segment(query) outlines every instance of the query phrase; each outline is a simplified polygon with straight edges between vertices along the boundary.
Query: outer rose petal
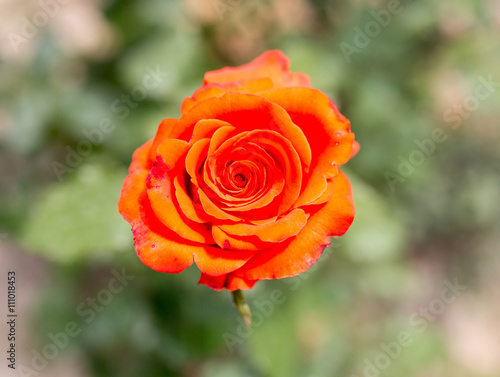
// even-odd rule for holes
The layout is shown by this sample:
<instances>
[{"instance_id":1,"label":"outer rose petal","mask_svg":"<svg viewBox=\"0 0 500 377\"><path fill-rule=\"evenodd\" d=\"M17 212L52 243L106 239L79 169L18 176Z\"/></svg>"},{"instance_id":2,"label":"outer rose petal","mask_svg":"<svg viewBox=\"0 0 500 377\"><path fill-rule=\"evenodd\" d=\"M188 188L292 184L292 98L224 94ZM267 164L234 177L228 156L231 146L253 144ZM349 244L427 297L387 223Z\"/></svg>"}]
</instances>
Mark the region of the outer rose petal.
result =
<instances>
[{"instance_id":1,"label":"outer rose petal","mask_svg":"<svg viewBox=\"0 0 500 377\"><path fill-rule=\"evenodd\" d=\"M338 236L345 233L353 221L355 209L352 199L352 192L350 183L344 174L340 173L334 180L334 193L326 205L311 215L307 223L297 236L281 243L275 247L261 252L232 274L249 280L282 278L295 276L307 270L320 257L323 250L329 243L329 236Z\"/></svg>"},{"instance_id":2,"label":"outer rose petal","mask_svg":"<svg viewBox=\"0 0 500 377\"><path fill-rule=\"evenodd\" d=\"M351 152L350 159L354 157L359 151L360 150L360 146L358 142L354 140L352 150Z\"/></svg>"},{"instance_id":3,"label":"outer rose petal","mask_svg":"<svg viewBox=\"0 0 500 377\"><path fill-rule=\"evenodd\" d=\"M290 78L288 81L286 86L293 86L309 88L311 87L311 82L310 78L307 74L299 72L295 72L297 73L292 73Z\"/></svg>"},{"instance_id":4,"label":"outer rose petal","mask_svg":"<svg viewBox=\"0 0 500 377\"><path fill-rule=\"evenodd\" d=\"M239 290L237 289L247 290L252 288L258 280L250 280L235 276L231 274L223 275L215 277L207 275L202 273L198 284L202 284L206 285L215 290L221 290L224 288L229 291Z\"/></svg>"},{"instance_id":5,"label":"outer rose petal","mask_svg":"<svg viewBox=\"0 0 500 377\"><path fill-rule=\"evenodd\" d=\"M178 121L177 119L168 118L161 121L155 136L153 139L153 143L151 147L149 157L151 161L154 161L157 153L157 149L159 145L165 140L169 138L176 138L176 131L174 130Z\"/></svg>"},{"instance_id":6,"label":"outer rose petal","mask_svg":"<svg viewBox=\"0 0 500 377\"><path fill-rule=\"evenodd\" d=\"M272 90L259 95L284 108L290 116L292 120L304 133L309 143L311 148L317 154L312 158L325 169L330 166L332 161L339 165L343 164L349 160L351 152L354 135L350 130L350 123L338 110L335 104L323 93L316 89L298 88L288 88L284 89Z\"/></svg>"},{"instance_id":7,"label":"outer rose petal","mask_svg":"<svg viewBox=\"0 0 500 377\"><path fill-rule=\"evenodd\" d=\"M184 114L192 108L197 103L205 99L215 97L219 97L228 92L234 92L252 94L272 89L274 86L272 80L268 78L259 79L241 80L234 82L223 84L215 83L204 85L195 91L192 97L187 97L183 102L181 108L181 113Z\"/></svg>"},{"instance_id":8,"label":"outer rose petal","mask_svg":"<svg viewBox=\"0 0 500 377\"><path fill-rule=\"evenodd\" d=\"M240 251L236 253L211 246L194 243L184 239L163 225L156 217L150 206L146 190L146 179L151 163L149 156L153 140L151 140L136 150L133 156L133 160L123 186L118 206L119 211L127 222L131 224L134 235L134 241L137 254L143 263L153 269L161 272L174 273L181 272L195 261L201 271L212 276L216 276L226 274L239 268L254 255L256 251Z\"/></svg>"},{"instance_id":9,"label":"outer rose petal","mask_svg":"<svg viewBox=\"0 0 500 377\"><path fill-rule=\"evenodd\" d=\"M227 275L212 276L202 273L199 281L198 284L203 284L215 290L222 290L224 287L227 276Z\"/></svg>"},{"instance_id":10,"label":"outer rose petal","mask_svg":"<svg viewBox=\"0 0 500 377\"><path fill-rule=\"evenodd\" d=\"M257 280L251 280L236 276L232 274L228 274L228 275L225 285L226 283L226 290L231 291L240 290L238 289L244 290L248 290L252 288L259 281Z\"/></svg>"},{"instance_id":11,"label":"outer rose petal","mask_svg":"<svg viewBox=\"0 0 500 377\"><path fill-rule=\"evenodd\" d=\"M260 95L279 105L285 109L294 123L302 129L308 141L313 152L311 165L312 169L304 179L303 185L304 189L294 206L296 208L317 200L327 188L327 179L339 174L337 166L343 164L349 160L353 144L354 135L350 130L350 123L338 110L335 105L326 95L315 89L297 88L288 88L265 92Z\"/></svg>"},{"instance_id":12,"label":"outer rose petal","mask_svg":"<svg viewBox=\"0 0 500 377\"><path fill-rule=\"evenodd\" d=\"M236 67L228 67L215 71L207 72L204 77L204 85L212 83L226 83L236 81L243 79L253 79L270 78L273 82L275 88L290 86L297 86L310 87L310 81L308 76L302 73L293 75L290 71L290 61L281 51L277 50L265 52L250 63Z\"/></svg>"}]
</instances>

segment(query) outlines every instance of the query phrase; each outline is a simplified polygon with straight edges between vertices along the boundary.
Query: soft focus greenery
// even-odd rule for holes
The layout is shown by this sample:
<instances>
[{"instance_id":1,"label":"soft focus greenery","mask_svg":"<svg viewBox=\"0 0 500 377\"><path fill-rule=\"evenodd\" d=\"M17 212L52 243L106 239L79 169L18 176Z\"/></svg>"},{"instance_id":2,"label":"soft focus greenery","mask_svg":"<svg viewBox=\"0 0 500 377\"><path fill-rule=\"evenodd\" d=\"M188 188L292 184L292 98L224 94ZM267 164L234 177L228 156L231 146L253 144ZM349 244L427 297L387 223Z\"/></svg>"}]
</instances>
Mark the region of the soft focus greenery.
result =
<instances>
[{"instance_id":1,"label":"soft focus greenery","mask_svg":"<svg viewBox=\"0 0 500 377\"><path fill-rule=\"evenodd\" d=\"M7 36L9 32L21 33L22 17L32 18L42 7L34 1L23 0L26 6L5 2L2 19L14 20L2 28L0 79L0 189L0 233L23 252L45 260L51 277L34 305L29 331L34 333L31 346L40 349L51 341L46 334L62 331L67 321L74 321L83 329L50 365L74 358L80 374L87 376L285 377L378 376L377 372L366 372L367 362L383 365L380 376L492 377L500 375L499 275L500 257L500 161L499 138L500 100L500 7L496 0L403 1L387 20L388 10L398 1L270 0L156 0L74 1L62 6L32 38L14 47ZM298 277L279 281L261 281L246 295L254 314L254 326L249 330L243 326L227 292L217 292L196 284L199 273L195 266L178 275L159 274L142 265L135 255L130 228L117 212L116 203L133 151L152 136L162 118L179 117L181 101L200 85L205 71L248 62L266 49L280 48L291 60L293 70L310 74L313 86L328 94L350 121L362 150L344 169L352 182L357 210L355 222L344 237L334 240L314 268ZM135 278L89 321L75 310L89 297L96 297L122 268ZM468 289L420 330L410 318L440 298L446 280L466 285ZM113 127L62 175L54 169L54 162L67 165L67 155L109 120ZM166 73L144 99L118 109L115 101L134 93L152 69ZM363 30L373 25L368 44L346 58L340 44L355 46L356 28ZM383 346L395 342L402 333L409 333L412 341L385 365ZM439 127L446 138L419 161L417 143L430 138ZM384 13L388 24L376 32L374 11ZM481 98L472 98L481 80L497 82L496 86L481 89ZM465 102L469 109L459 116L451 113ZM401 159L418 161L404 172Z\"/></svg>"}]
</instances>

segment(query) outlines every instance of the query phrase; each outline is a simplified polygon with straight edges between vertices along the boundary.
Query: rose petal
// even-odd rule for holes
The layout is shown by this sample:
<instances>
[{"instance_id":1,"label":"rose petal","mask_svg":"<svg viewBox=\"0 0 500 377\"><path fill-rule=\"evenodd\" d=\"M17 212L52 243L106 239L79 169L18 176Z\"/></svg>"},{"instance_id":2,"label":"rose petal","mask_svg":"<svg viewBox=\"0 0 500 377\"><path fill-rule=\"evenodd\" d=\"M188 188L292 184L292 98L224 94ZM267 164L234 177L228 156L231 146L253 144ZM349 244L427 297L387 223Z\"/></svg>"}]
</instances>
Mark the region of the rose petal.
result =
<instances>
[{"instance_id":1,"label":"rose petal","mask_svg":"<svg viewBox=\"0 0 500 377\"><path fill-rule=\"evenodd\" d=\"M189 139L189 144L192 145L198 141L205 138L211 139L217 130L223 127L233 127L228 123L220 120L214 119L202 119L196 123L193 130L193 134L190 140Z\"/></svg>"},{"instance_id":2,"label":"rose petal","mask_svg":"<svg viewBox=\"0 0 500 377\"><path fill-rule=\"evenodd\" d=\"M202 189L198 189L198 192L201 203L206 213L220 220L243 221L239 217L229 214L218 207L209 197Z\"/></svg>"},{"instance_id":3,"label":"rose petal","mask_svg":"<svg viewBox=\"0 0 500 377\"><path fill-rule=\"evenodd\" d=\"M139 206L138 206L136 201L143 189L145 189L147 176L152 163L149 156L153 143L153 139L151 139L136 150L133 155L131 164L129 168L129 174L125 179L118 205L119 207L119 211L125 219L129 223L140 216Z\"/></svg>"},{"instance_id":4,"label":"rose petal","mask_svg":"<svg viewBox=\"0 0 500 377\"><path fill-rule=\"evenodd\" d=\"M180 209L177 204L175 196L175 188L173 182L174 177L184 172L184 162L189 146L185 141L174 139L167 139L158 146L158 152L157 160L149 172L147 182L147 193L153 210L159 220L166 226L184 238L192 241L209 244L216 244L212 237L210 227L205 224L194 222L185 216Z\"/></svg>"},{"instance_id":5,"label":"rose petal","mask_svg":"<svg viewBox=\"0 0 500 377\"><path fill-rule=\"evenodd\" d=\"M244 290L249 290L253 288L253 286L260 280L252 280L246 279L242 277L236 276L232 274L228 274L225 283L225 287L227 291Z\"/></svg>"},{"instance_id":6,"label":"rose petal","mask_svg":"<svg viewBox=\"0 0 500 377\"><path fill-rule=\"evenodd\" d=\"M350 157L350 159L352 158L359 152L360 148L360 144L356 141L354 140L352 149Z\"/></svg>"},{"instance_id":7,"label":"rose petal","mask_svg":"<svg viewBox=\"0 0 500 377\"><path fill-rule=\"evenodd\" d=\"M198 284L202 284L206 285L215 290L219 291L225 288L229 291L242 290L248 290L252 288L259 280L250 280L230 274L217 276L212 276L202 273L199 280Z\"/></svg>"},{"instance_id":8,"label":"rose petal","mask_svg":"<svg viewBox=\"0 0 500 377\"><path fill-rule=\"evenodd\" d=\"M291 87L295 86L299 87L310 88L311 86L311 80L309 76L307 74L299 72L295 72L297 73L292 73L286 85L287 87Z\"/></svg>"},{"instance_id":9,"label":"rose petal","mask_svg":"<svg viewBox=\"0 0 500 377\"><path fill-rule=\"evenodd\" d=\"M203 272L209 275L215 276L225 274L233 271L244 264L255 255L259 251L240 250L236 252L231 250L224 250L217 247L203 246L201 250L196 251L194 254L194 260L198 268Z\"/></svg>"},{"instance_id":10,"label":"rose petal","mask_svg":"<svg viewBox=\"0 0 500 377\"><path fill-rule=\"evenodd\" d=\"M165 140L169 138L174 138L178 137L177 132L181 131L176 126L179 120L175 119L167 118L168 119L163 119L158 128L155 136L153 139L153 143L150 150L150 160L154 161L156 157L157 151L158 146Z\"/></svg>"},{"instance_id":11,"label":"rose petal","mask_svg":"<svg viewBox=\"0 0 500 377\"><path fill-rule=\"evenodd\" d=\"M181 109L181 113L184 114L192 108L197 103L203 100L214 97L219 97L228 92L233 92L253 94L263 91L269 90L273 88L273 83L271 79L267 78L263 78L261 79L252 79L240 80L233 82L224 84L220 83L213 83L202 86L195 91L192 97L187 97L182 104ZM293 81L299 83L307 82L306 79L300 76L294 76Z\"/></svg>"},{"instance_id":12,"label":"rose petal","mask_svg":"<svg viewBox=\"0 0 500 377\"><path fill-rule=\"evenodd\" d=\"M207 158L208 157L212 156L215 151L225 142L226 142L228 138L232 135L234 130L235 130L235 127L231 126L226 126L228 127L224 127L220 128L216 131L211 139L209 149L207 154ZM242 136L242 134L236 136L236 138L238 138Z\"/></svg>"},{"instance_id":13,"label":"rose petal","mask_svg":"<svg viewBox=\"0 0 500 377\"><path fill-rule=\"evenodd\" d=\"M206 285L212 289L219 291L221 290L225 287L225 283L228 275L227 274L216 276L212 276L202 273L201 274L200 279L197 284L202 284Z\"/></svg>"},{"instance_id":14,"label":"rose petal","mask_svg":"<svg viewBox=\"0 0 500 377\"><path fill-rule=\"evenodd\" d=\"M198 141L190 148L186 156L185 163L186 170L191 178L191 182L197 186L199 186L198 179L198 173L206 158L208 151L210 143L210 139L206 138Z\"/></svg>"},{"instance_id":15,"label":"rose petal","mask_svg":"<svg viewBox=\"0 0 500 377\"><path fill-rule=\"evenodd\" d=\"M324 192L316 199L308 204L309 205L313 205L322 204L326 202L330 199L333 194L334 188L334 180L335 179L331 178L326 181L327 182L327 186Z\"/></svg>"},{"instance_id":16,"label":"rose petal","mask_svg":"<svg viewBox=\"0 0 500 377\"><path fill-rule=\"evenodd\" d=\"M201 203L195 203L192 198L188 195L187 190L183 181L177 175L174 179L175 194L177 201L182 212L187 218L193 221L200 223L205 223L209 222L214 219L207 215L202 206Z\"/></svg>"},{"instance_id":17,"label":"rose petal","mask_svg":"<svg viewBox=\"0 0 500 377\"><path fill-rule=\"evenodd\" d=\"M272 223L262 225L244 224L240 223L236 224L222 224L218 226L226 233L230 235L251 236L256 236L261 240L267 242L281 242L298 234L305 225L306 225L308 216L306 214L303 209L295 209L276 221Z\"/></svg>"},{"instance_id":18,"label":"rose petal","mask_svg":"<svg viewBox=\"0 0 500 377\"><path fill-rule=\"evenodd\" d=\"M237 253L241 250L262 250L270 247L273 244L264 242L255 236L243 237L231 234L228 234L222 230L219 226L215 225L212 228L212 234L214 239L219 246L223 249L228 249L235 250Z\"/></svg>"},{"instance_id":19,"label":"rose petal","mask_svg":"<svg viewBox=\"0 0 500 377\"><path fill-rule=\"evenodd\" d=\"M277 50L265 52L250 63L236 67L226 67L222 69L205 73L204 80L204 85L212 83L226 83L244 79L271 78L275 87L294 86L299 84L304 85L311 84L306 78L308 76L304 74L297 75L290 72L290 60L281 51Z\"/></svg>"}]
</instances>

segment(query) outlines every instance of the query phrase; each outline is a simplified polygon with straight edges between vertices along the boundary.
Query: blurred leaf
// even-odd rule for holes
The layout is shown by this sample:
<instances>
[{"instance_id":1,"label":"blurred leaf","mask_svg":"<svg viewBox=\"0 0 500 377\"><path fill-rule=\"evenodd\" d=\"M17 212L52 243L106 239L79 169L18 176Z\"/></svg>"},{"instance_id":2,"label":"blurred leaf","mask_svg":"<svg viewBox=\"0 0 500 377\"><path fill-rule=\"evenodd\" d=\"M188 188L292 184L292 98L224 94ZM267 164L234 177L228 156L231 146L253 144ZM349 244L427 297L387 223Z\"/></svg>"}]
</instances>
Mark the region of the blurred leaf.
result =
<instances>
[{"instance_id":1,"label":"blurred leaf","mask_svg":"<svg viewBox=\"0 0 500 377\"><path fill-rule=\"evenodd\" d=\"M405 251L404 246L407 238L404 220L395 208L391 208L391 204L385 200L371 187L357 178L354 174L347 173L353 186L354 196L354 201L356 204L356 215L352 226L347 234L341 238L341 242L345 247L345 251L352 260L356 261L377 262L375 261L383 262L401 256Z\"/></svg>"},{"instance_id":2,"label":"blurred leaf","mask_svg":"<svg viewBox=\"0 0 500 377\"><path fill-rule=\"evenodd\" d=\"M42 254L48 258L62 262L73 262L80 259L93 258L109 259L111 253L132 246L130 227L120 216L117 209L117 203L124 177L126 173L123 169L110 168L95 164L85 165L73 172L71 176L67 174L64 181L49 188L43 193L26 221L24 233L22 239L26 246L35 252Z\"/></svg>"},{"instance_id":3,"label":"blurred leaf","mask_svg":"<svg viewBox=\"0 0 500 377\"><path fill-rule=\"evenodd\" d=\"M210 362L204 367L200 377L252 377L252 375L248 374L240 364L235 362L222 362L218 363Z\"/></svg>"},{"instance_id":4,"label":"blurred leaf","mask_svg":"<svg viewBox=\"0 0 500 377\"><path fill-rule=\"evenodd\" d=\"M8 130L7 139L10 146L22 152L32 151L35 147L39 145L43 138L45 129L50 125L49 120L55 108L56 103L55 98L46 95L46 89L35 85L24 88L19 95L13 111L14 116L13 121Z\"/></svg>"}]
</instances>

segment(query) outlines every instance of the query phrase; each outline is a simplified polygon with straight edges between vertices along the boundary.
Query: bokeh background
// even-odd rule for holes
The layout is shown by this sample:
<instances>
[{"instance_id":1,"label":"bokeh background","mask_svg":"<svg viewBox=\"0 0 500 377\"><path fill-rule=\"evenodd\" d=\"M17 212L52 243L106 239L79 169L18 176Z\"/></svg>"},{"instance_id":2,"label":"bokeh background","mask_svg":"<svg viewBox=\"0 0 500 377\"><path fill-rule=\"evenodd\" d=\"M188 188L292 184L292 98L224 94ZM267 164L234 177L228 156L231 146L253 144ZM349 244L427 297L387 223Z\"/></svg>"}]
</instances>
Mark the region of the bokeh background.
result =
<instances>
[{"instance_id":1,"label":"bokeh background","mask_svg":"<svg viewBox=\"0 0 500 377\"><path fill-rule=\"evenodd\" d=\"M107 0L0 0L0 256L2 288L1 312L6 314L7 270L17 272L17 369L12 372L3 356L0 376L15 376L23 364L25 376L50 376L321 377L325 376L494 377L500 376L500 159L499 136L500 102L500 3L496 0L341 1L327 0ZM327 93L350 120L362 151L345 167L353 185L357 214L350 231L331 246L311 271L292 279L259 283L246 295L254 313L254 328L245 330L227 292L217 292L196 284L199 273L195 266L178 275L159 274L142 265L134 253L129 225L117 214L116 201L133 151L152 136L162 118L180 116L180 102L201 84L204 71L248 62L266 49L279 48L290 57L293 70L309 73L313 86ZM124 271L130 278L122 283L110 294L109 283ZM7 324L2 318L1 349L7 348ZM143 81L153 71L156 84L145 88ZM61 335L71 323L71 334ZM440 142L428 141L438 134Z\"/></svg>"}]
</instances>

